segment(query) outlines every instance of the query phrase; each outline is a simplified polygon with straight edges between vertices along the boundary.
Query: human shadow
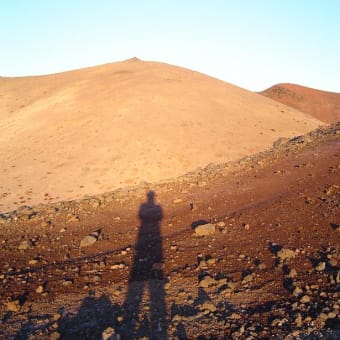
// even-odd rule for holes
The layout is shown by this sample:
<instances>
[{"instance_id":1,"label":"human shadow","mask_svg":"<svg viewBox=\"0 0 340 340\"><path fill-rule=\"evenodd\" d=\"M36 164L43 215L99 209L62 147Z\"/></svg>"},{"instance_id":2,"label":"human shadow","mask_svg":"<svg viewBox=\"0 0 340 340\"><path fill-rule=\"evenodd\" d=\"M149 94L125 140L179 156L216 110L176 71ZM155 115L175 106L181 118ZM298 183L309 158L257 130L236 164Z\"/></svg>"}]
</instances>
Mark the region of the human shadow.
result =
<instances>
[{"instance_id":1,"label":"human shadow","mask_svg":"<svg viewBox=\"0 0 340 340\"><path fill-rule=\"evenodd\" d=\"M162 209L160 205L155 204L155 194L152 190L147 193L147 201L140 206L138 215L141 222L135 244L133 262L129 277L127 294L123 306L124 319L122 327L122 333L129 338L133 338L142 336L146 336L152 339L166 339L167 329L166 313L165 292L164 285L165 283L163 271L164 263L161 233L161 221L163 217ZM148 288L149 296L149 301L143 299L143 293Z\"/></svg>"},{"instance_id":2,"label":"human shadow","mask_svg":"<svg viewBox=\"0 0 340 340\"><path fill-rule=\"evenodd\" d=\"M155 194L152 190L147 195L147 201L140 206L138 215L141 222L134 249L133 262L129 276L126 296L123 304L112 303L108 295L103 294L97 298L92 291L84 298L77 314L61 312L62 318L58 320L58 331L63 339L100 339L106 329L113 328L117 335L111 339L133 339L145 337L152 339L167 339L167 316L164 285L165 283L163 270L164 264L161 231L161 223L163 216L162 207L155 203ZM49 323L41 327L36 327L31 319L18 333L16 339L26 339L31 334L49 327ZM148 294L144 294L147 289Z\"/></svg>"}]
</instances>

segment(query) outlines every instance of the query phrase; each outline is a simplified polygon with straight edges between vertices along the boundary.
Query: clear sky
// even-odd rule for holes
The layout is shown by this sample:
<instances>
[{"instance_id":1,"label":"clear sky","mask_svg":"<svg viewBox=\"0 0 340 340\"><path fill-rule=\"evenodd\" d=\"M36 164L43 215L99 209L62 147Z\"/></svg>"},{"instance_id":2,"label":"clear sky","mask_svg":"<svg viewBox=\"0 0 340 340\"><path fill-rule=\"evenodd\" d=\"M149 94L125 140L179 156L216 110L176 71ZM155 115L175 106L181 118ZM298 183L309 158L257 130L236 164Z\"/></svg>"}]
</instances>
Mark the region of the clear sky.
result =
<instances>
[{"instance_id":1,"label":"clear sky","mask_svg":"<svg viewBox=\"0 0 340 340\"><path fill-rule=\"evenodd\" d=\"M340 93L340 0L150 0L0 0L0 76L16 76L52 73L127 59L136 56L144 60L161 61L199 71L253 91L262 90L279 82L289 82Z\"/></svg>"}]
</instances>

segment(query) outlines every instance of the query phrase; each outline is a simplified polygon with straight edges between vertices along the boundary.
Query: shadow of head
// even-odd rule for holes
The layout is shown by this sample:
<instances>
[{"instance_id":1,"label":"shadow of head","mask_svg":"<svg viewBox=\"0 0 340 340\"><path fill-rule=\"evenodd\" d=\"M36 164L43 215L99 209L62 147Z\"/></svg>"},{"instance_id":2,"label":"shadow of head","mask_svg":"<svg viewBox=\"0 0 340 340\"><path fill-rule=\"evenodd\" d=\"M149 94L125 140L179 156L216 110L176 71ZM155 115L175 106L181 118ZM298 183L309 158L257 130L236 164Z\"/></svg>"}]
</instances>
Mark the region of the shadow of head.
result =
<instances>
[{"instance_id":1,"label":"shadow of head","mask_svg":"<svg viewBox=\"0 0 340 340\"><path fill-rule=\"evenodd\" d=\"M156 195L154 191L150 190L147 194L147 201L140 206L139 213L138 215L142 222L142 225L149 224L159 223L161 220L163 216L162 210L161 206L155 203L155 199Z\"/></svg>"},{"instance_id":2,"label":"shadow of head","mask_svg":"<svg viewBox=\"0 0 340 340\"><path fill-rule=\"evenodd\" d=\"M147 202L151 204L154 204L155 194L155 192L151 190L147 193Z\"/></svg>"}]
</instances>

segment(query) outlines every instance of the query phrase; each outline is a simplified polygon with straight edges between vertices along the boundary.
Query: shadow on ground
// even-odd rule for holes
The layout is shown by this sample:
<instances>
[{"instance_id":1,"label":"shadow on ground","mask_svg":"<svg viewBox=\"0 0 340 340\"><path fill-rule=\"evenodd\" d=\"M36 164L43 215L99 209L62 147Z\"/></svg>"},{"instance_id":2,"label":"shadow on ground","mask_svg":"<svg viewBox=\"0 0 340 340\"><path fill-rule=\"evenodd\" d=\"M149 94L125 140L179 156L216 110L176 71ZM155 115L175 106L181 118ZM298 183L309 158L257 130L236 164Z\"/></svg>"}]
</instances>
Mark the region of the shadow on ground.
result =
<instances>
[{"instance_id":1,"label":"shadow on ground","mask_svg":"<svg viewBox=\"0 0 340 340\"><path fill-rule=\"evenodd\" d=\"M122 307L117 304L112 304L108 296L103 295L98 298L90 295L84 299L77 315L73 316L66 315L59 323L59 329L63 339L99 339L102 335L103 331L110 327L124 338L131 339L145 336L154 339L166 339L167 325L165 296L163 267L164 263L161 232L161 223L163 216L162 207L155 203L155 194L152 190L147 193L147 201L141 204L138 215L141 222L134 249L133 261L129 277L127 293Z\"/></svg>"}]
</instances>

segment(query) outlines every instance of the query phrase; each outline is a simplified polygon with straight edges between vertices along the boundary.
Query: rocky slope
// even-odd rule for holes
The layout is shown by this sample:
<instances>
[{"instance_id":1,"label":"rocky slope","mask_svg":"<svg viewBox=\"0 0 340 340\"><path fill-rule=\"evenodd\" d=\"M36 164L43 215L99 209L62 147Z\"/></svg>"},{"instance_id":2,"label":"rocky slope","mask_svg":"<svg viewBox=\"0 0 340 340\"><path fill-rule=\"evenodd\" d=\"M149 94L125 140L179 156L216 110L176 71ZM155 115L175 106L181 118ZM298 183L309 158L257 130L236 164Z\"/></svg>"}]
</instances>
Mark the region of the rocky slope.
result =
<instances>
[{"instance_id":1,"label":"rocky slope","mask_svg":"<svg viewBox=\"0 0 340 340\"><path fill-rule=\"evenodd\" d=\"M22 208L1 216L0 298L1 338L60 339L110 339L153 338L205 339L216 338L250 339L265 338L340 338L340 314L339 293L340 281L340 188L340 128L339 124L288 140L278 139L271 150L235 162L209 166L174 180L151 185L145 184L133 189L122 189L81 200Z\"/></svg>"}]
</instances>

